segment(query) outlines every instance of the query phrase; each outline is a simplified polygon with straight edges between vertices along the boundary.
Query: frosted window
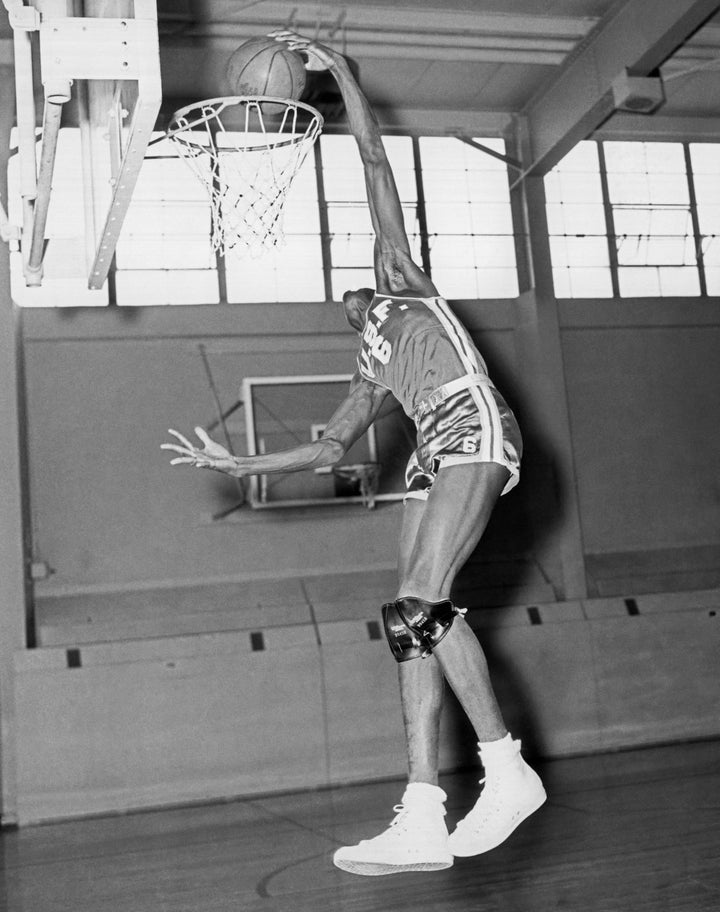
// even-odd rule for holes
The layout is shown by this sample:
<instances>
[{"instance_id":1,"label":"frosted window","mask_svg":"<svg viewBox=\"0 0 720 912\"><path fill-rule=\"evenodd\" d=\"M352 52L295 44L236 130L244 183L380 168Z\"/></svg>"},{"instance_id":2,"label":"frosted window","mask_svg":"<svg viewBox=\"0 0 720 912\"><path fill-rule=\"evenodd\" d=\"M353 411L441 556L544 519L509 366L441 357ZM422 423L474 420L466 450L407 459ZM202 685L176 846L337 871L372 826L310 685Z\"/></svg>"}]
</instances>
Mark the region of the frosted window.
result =
<instances>
[{"instance_id":1,"label":"frosted window","mask_svg":"<svg viewBox=\"0 0 720 912\"><path fill-rule=\"evenodd\" d=\"M705 271L706 275L707 290L709 295L720 296L720 267L712 266L707 266Z\"/></svg>"},{"instance_id":2,"label":"frosted window","mask_svg":"<svg viewBox=\"0 0 720 912\"><path fill-rule=\"evenodd\" d=\"M553 265L557 267L569 268L596 267L609 267L609 253L606 238L602 237L560 237L550 237L551 256Z\"/></svg>"},{"instance_id":3,"label":"frosted window","mask_svg":"<svg viewBox=\"0 0 720 912\"><path fill-rule=\"evenodd\" d=\"M218 288L216 273L210 270L164 270L142 269L144 270L117 270L116 281L118 302L137 306L205 304L218 302Z\"/></svg>"},{"instance_id":4,"label":"frosted window","mask_svg":"<svg viewBox=\"0 0 720 912\"><path fill-rule=\"evenodd\" d=\"M170 141L155 133L156 141L149 146L123 225L116 250L116 300L120 306L138 306L218 302L219 297L215 261L210 242L211 219L209 198L205 189L183 160L178 159Z\"/></svg>"},{"instance_id":5,"label":"frosted window","mask_svg":"<svg viewBox=\"0 0 720 912\"><path fill-rule=\"evenodd\" d=\"M325 300L327 280L336 299L348 288L374 286L373 259L374 237L363 170L354 137L324 134L319 141L324 174L316 175L316 154L310 153L294 180L283 209L284 242L255 259L231 250L219 256L212 250L212 213L207 189L178 154L173 144L158 132L146 155L120 235L114 262L115 281L98 291L87 291L87 260L82 193L82 161L78 128L61 129L48 224L44 284L38 289L26 289L19 255L12 256L12 287L14 297L26 306L101 306L108 303L109 289L114 287L114 303L125 306L217 303L223 287L230 303ZM433 275L447 297L514 297L517 293L515 249L506 163L485 151L453 137L434 137L417 140L423 173L416 174L415 142L407 136L385 136L383 140L400 196L404 223L414 261L423 265L423 249L428 250ZM10 191L8 202L12 224L22 223L17 156L11 156L8 172ZM572 230L587 230L591 211L567 215ZM476 142L502 156L506 152L503 140L479 138ZM322 238L318 184L323 189L329 237ZM426 210L421 219L417 185L423 186ZM585 178L568 177L579 198ZM595 191L586 191L582 202L597 203ZM218 137L219 144L233 144L232 133ZM425 222L428 228L425 248L419 227ZM587 165L576 155L579 171Z\"/></svg>"},{"instance_id":6,"label":"frosted window","mask_svg":"<svg viewBox=\"0 0 720 912\"><path fill-rule=\"evenodd\" d=\"M608 173L665 174L683 175L686 171L682 144L669 142L611 142L604 142L605 161Z\"/></svg>"},{"instance_id":7,"label":"frosted window","mask_svg":"<svg viewBox=\"0 0 720 912\"><path fill-rule=\"evenodd\" d=\"M333 264L337 267L362 267L371 268L373 261L373 255L374 235L346 234L344 235L333 235L331 242L331 256Z\"/></svg>"},{"instance_id":8,"label":"frosted window","mask_svg":"<svg viewBox=\"0 0 720 912\"><path fill-rule=\"evenodd\" d=\"M626 268L621 267L618 271L620 292L623 297L666 296L697 296L700 292L698 272L696 268L650 267Z\"/></svg>"},{"instance_id":9,"label":"frosted window","mask_svg":"<svg viewBox=\"0 0 720 912\"><path fill-rule=\"evenodd\" d=\"M517 273L515 269L496 269L439 267L433 271L433 280L445 297L459 299L466 298L470 299L479 298L504 298L515 297L518 293Z\"/></svg>"},{"instance_id":10,"label":"frosted window","mask_svg":"<svg viewBox=\"0 0 720 912\"><path fill-rule=\"evenodd\" d=\"M574 267L565 269L553 269L555 288L555 293L558 298L611 298L613 293L610 270L601 268Z\"/></svg>"},{"instance_id":11,"label":"frosted window","mask_svg":"<svg viewBox=\"0 0 720 912\"><path fill-rule=\"evenodd\" d=\"M314 157L311 153L306 158L295 177L286 197L282 212L282 238L274 248L264 250L260 256L249 256L244 249L230 250L224 256L227 298L230 303L262 303L325 300L316 171Z\"/></svg>"},{"instance_id":12,"label":"frosted window","mask_svg":"<svg viewBox=\"0 0 720 912\"><path fill-rule=\"evenodd\" d=\"M256 258L247 257L237 258L231 252L226 258L227 293L229 301L236 303L258 303L288 301L320 301L325 299L320 239L316 236L287 235L285 244Z\"/></svg>"},{"instance_id":13,"label":"frosted window","mask_svg":"<svg viewBox=\"0 0 720 912\"><path fill-rule=\"evenodd\" d=\"M375 288L375 282L374 273L371 268L363 269L334 269L331 276L333 301L341 301L344 293L349 290L353 290L361 288Z\"/></svg>"},{"instance_id":14,"label":"frosted window","mask_svg":"<svg viewBox=\"0 0 720 912\"><path fill-rule=\"evenodd\" d=\"M689 146L693 172L700 238L708 295L720 295L720 143L691 143Z\"/></svg>"},{"instance_id":15,"label":"frosted window","mask_svg":"<svg viewBox=\"0 0 720 912\"><path fill-rule=\"evenodd\" d=\"M507 167L505 163L482 149L452 137L420 138L419 143L429 247L433 281L444 296L452 298L497 298L516 296L518 287ZM476 139L477 143L500 154L505 155L504 141L495 139Z\"/></svg>"},{"instance_id":16,"label":"frosted window","mask_svg":"<svg viewBox=\"0 0 720 912\"><path fill-rule=\"evenodd\" d=\"M607 238L607 231L597 144L587 141L579 143L545 178L546 208L555 295L560 298L579 298L608 297L612 295L612 285Z\"/></svg>"},{"instance_id":17,"label":"frosted window","mask_svg":"<svg viewBox=\"0 0 720 912\"><path fill-rule=\"evenodd\" d=\"M621 296L668 295L699 295L699 276L684 150L682 143L605 142L604 147L608 178L609 200L613 209L619 270L618 279Z\"/></svg>"},{"instance_id":18,"label":"frosted window","mask_svg":"<svg viewBox=\"0 0 720 912\"><path fill-rule=\"evenodd\" d=\"M334 300L340 300L346 290L357 287L374 287L373 252L375 235L369 211L364 173L356 142L353 137L325 135L320 139L323 167L323 183L326 202L329 234L331 286ZM412 256L417 262L421 261L419 232L417 214L417 193L412 142L409 137L385 136L383 143L395 180L402 207L404 226L409 239Z\"/></svg>"},{"instance_id":19,"label":"frosted window","mask_svg":"<svg viewBox=\"0 0 720 912\"><path fill-rule=\"evenodd\" d=\"M720 266L720 238L716 237L709 237L704 239L703 248L703 255L704 261L707 266Z\"/></svg>"}]
</instances>

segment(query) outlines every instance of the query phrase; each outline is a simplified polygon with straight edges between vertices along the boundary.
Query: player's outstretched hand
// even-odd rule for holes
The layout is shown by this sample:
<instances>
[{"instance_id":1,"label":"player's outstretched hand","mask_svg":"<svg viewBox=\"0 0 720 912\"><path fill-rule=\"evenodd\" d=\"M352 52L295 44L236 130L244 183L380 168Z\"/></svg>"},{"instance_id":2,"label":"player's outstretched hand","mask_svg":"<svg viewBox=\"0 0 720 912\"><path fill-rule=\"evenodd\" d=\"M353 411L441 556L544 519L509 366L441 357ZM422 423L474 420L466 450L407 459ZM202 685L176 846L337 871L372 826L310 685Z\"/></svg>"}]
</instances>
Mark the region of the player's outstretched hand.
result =
<instances>
[{"instance_id":1,"label":"player's outstretched hand","mask_svg":"<svg viewBox=\"0 0 720 912\"><path fill-rule=\"evenodd\" d=\"M162 444L161 449L173 451L179 455L171 460L170 465L189 465L201 468L207 468L226 473L233 473L237 468L237 460L221 445L212 440L202 428L196 427L195 432L204 445L202 449L193 445L180 433L170 428L168 432L180 442Z\"/></svg>"},{"instance_id":2,"label":"player's outstretched hand","mask_svg":"<svg viewBox=\"0 0 720 912\"><path fill-rule=\"evenodd\" d=\"M310 71L325 71L331 66L338 55L329 48L314 40L301 35L289 29L281 28L270 32L267 36L287 46L289 50L298 51L307 57L306 69Z\"/></svg>"}]
</instances>

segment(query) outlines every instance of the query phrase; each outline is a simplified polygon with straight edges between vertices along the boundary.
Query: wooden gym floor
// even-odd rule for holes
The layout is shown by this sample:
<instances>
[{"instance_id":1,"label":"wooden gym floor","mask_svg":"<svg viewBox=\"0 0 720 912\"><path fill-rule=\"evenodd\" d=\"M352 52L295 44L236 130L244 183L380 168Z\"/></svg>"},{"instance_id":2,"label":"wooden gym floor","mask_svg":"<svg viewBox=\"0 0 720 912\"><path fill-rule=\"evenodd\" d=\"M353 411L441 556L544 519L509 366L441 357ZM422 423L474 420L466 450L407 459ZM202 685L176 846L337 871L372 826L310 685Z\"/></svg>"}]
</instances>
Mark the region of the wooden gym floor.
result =
<instances>
[{"instance_id":1,"label":"wooden gym floor","mask_svg":"<svg viewBox=\"0 0 720 912\"><path fill-rule=\"evenodd\" d=\"M538 763L549 789L549 802L497 850L474 859L459 859L453 869L437 873L371 878L349 875L332 867L331 852L340 843L374 835L392 818L392 805L399 800L403 783L387 782L103 818L56 823L3 832L0 907L4 912L275 912L386 912L397 909L418 912L546 912L716 912L720 907L720 744L717 740ZM475 774L457 773L443 777L442 784L449 794L448 819L451 826L473 801Z\"/></svg>"}]
</instances>

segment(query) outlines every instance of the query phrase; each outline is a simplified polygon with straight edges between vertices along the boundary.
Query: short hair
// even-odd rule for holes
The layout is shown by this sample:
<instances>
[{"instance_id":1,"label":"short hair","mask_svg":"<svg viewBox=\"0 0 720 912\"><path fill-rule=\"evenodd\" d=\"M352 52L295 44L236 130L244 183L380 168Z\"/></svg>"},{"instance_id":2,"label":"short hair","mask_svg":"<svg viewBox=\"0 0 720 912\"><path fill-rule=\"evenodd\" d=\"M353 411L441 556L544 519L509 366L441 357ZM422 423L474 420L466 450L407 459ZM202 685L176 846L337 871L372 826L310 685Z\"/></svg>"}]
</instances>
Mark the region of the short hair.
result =
<instances>
[{"instance_id":1,"label":"short hair","mask_svg":"<svg viewBox=\"0 0 720 912\"><path fill-rule=\"evenodd\" d=\"M360 288L355 290L347 290L343 296L343 300L347 300L349 298L353 298L360 299L366 308L369 306L375 293L374 289L368 288Z\"/></svg>"}]
</instances>

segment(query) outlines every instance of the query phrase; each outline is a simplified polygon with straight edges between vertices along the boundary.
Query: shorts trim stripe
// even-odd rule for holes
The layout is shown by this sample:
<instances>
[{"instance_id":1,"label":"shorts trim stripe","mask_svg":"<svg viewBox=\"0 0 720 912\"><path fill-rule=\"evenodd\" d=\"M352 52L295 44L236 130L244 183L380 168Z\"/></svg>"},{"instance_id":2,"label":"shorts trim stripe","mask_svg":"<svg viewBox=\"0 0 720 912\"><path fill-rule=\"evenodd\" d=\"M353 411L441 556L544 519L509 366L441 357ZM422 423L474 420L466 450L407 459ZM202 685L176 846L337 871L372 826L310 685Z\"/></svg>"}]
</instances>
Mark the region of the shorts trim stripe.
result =
<instances>
[{"instance_id":1,"label":"shorts trim stripe","mask_svg":"<svg viewBox=\"0 0 720 912\"><path fill-rule=\"evenodd\" d=\"M489 406L492 417L494 428L494 438L493 461L503 462L506 460L505 451L505 431L503 427L501 413L492 389L488 388L482 388L481 393L489 402Z\"/></svg>"},{"instance_id":2,"label":"shorts trim stripe","mask_svg":"<svg viewBox=\"0 0 720 912\"><path fill-rule=\"evenodd\" d=\"M491 455L494 448L493 439L495 432L495 428L485 400L482 396L478 387L472 387L469 391L477 409L480 417L480 422L482 431L480 441L480 455L483 461L492 461Z\"/></svg>"},{"instance_id":3,"label":"shorts trim stripe","mask_svg":"<svg viewBox=\"0 0 720 912\"><path fill-rule=\"evenodd\" d=\"M484 433L482 434L480 452L484 461L495 462L504 462L504 454L502 424L497 404L492 396L491 392L486 386L474 386L469 389L478 410Z\"/></svg>"}]
</instances>

